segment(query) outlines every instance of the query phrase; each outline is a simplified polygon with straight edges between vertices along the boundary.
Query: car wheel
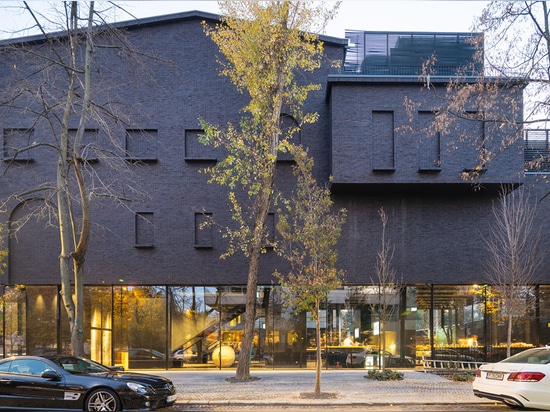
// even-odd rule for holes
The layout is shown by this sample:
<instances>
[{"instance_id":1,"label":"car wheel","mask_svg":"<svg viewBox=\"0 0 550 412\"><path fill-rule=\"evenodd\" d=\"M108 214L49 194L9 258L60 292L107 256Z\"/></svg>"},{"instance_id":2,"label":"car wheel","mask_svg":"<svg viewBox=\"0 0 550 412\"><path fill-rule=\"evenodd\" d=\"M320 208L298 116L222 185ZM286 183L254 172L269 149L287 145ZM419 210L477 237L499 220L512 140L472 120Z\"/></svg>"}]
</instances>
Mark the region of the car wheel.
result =
<instances>
[{"instance_id":1,"label":"car wheel","mask_svg":"<svg viewBox=\"0 0 550 412\"><path fill-rule=\"evenodd\" d=\"M97 389L91 392L87 398L85 404L85 411L121 411L121 403L118 398L116 394L110 389L105 388L103 389Z\"/></svg>"}]
</instances>

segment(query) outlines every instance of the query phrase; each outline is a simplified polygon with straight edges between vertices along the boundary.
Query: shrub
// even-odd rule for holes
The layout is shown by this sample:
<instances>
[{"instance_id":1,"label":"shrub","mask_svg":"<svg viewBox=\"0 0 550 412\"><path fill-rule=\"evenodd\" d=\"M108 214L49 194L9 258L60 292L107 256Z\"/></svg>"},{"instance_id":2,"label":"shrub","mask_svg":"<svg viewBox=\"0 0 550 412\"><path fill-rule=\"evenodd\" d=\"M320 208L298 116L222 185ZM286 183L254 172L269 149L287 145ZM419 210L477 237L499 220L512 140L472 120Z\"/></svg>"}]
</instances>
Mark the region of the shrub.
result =
<instances>
[{"instance_id":1,"label":"shrub","mask_svg":"<svg viewBox=\"0 0 550 412\"><path fill-rule=\"evenodd\" d=\"M475 375L474 372L457 372L452 375L452 381L468 382L473 380Z\"/></svg>"},{"instance_id":2,"label":"shrub","mask_svg":"<svg viewBox=\"0 0 550 412\"><path fill-rule=\"evenodd\" d=\"M382 371L376 370L369 370L367 375L366 378L380 381L395 380L402 380L404 376L405 375L403 373L389 370Z\"/></svg>"}]
</instances>

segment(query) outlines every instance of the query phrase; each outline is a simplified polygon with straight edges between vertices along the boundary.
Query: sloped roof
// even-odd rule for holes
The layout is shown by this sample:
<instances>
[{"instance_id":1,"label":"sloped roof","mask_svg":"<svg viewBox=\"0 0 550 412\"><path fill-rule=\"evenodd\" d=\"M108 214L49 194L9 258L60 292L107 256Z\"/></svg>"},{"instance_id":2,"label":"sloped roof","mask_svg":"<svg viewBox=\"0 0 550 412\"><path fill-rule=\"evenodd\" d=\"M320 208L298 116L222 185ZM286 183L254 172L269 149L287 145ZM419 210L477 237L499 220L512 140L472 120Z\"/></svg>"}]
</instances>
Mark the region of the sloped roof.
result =
<instances>
[{"instance_id":1,"label":"sloped roof","mask_svg":"<svg viewBox=\"0 0 550 412\"><path fill-rule=\"evenodd\" d=\"M220 21L221 17L219 14L196 10L183 12L137 19L112 23L109 23L111 27L119 29L133 30L173 23L180 21L191 20L203 20L215 22ZM13 45L19 43L39 43L45 41L45 36L41 34L35 35L3 40L0 40L0 46L7 45ZM348 43L348 39L322 35L318 37L324 42L344 46ZM66 36L66 32L62 32L47 33L49 36L58 37Z\"/></svg>"}]
</instances>

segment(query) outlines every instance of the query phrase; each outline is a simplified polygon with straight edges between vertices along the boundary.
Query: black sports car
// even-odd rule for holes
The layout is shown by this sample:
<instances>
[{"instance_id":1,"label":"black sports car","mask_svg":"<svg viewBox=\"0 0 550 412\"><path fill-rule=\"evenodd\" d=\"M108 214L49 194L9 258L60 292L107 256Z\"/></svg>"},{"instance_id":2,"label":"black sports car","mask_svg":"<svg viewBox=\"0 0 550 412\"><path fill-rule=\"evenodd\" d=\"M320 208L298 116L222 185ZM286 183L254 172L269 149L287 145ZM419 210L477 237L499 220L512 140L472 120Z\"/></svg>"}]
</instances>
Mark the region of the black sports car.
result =
<instances>
[{"instance_id":1,"label":"black sports car","mask_svg":"<svg viewBox=\"0 0 550 412\"><path fill-rule=\"evenodd\" d=\"M50 356L18 356L0 360L0 410L37 410L54 409L90 411L153 410L173 405L176 399L176 390L172 382L167 378L144 374L130 373L109 368L93 361L73 356L54 355Z\"/></svg>"}]
</instances>

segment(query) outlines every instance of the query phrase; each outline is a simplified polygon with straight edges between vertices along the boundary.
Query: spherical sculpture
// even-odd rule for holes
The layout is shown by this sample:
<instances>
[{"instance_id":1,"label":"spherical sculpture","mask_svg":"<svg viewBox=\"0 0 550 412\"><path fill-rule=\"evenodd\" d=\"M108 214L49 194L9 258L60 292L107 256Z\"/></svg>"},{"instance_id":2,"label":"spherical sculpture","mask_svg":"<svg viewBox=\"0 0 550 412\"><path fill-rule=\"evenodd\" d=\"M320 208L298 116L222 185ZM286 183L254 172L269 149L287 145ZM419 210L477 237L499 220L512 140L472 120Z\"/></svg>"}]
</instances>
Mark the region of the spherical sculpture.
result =
<instances>
[{"instance_id":1,"label":"spherical sculpture","mask_svg":"<svg viewBox=\"0 0 550 412\"><path fill-rule=\"evenodd\" d=\"M235 361L235 352L231 346L222 346L214 349L212 353L212 360L216 367L230 367Z\"/></svg>"}]
</instances>

